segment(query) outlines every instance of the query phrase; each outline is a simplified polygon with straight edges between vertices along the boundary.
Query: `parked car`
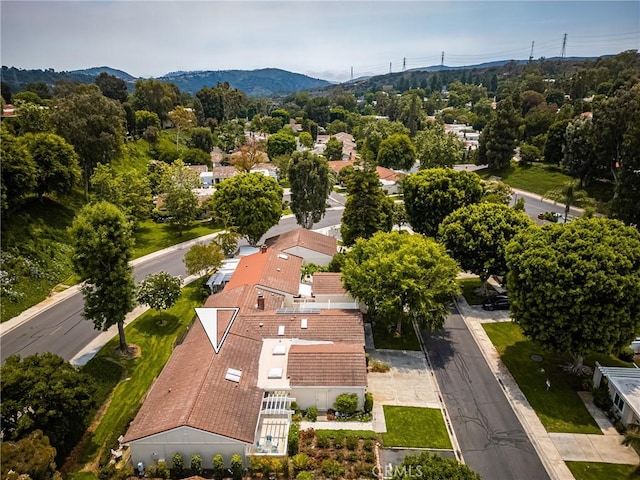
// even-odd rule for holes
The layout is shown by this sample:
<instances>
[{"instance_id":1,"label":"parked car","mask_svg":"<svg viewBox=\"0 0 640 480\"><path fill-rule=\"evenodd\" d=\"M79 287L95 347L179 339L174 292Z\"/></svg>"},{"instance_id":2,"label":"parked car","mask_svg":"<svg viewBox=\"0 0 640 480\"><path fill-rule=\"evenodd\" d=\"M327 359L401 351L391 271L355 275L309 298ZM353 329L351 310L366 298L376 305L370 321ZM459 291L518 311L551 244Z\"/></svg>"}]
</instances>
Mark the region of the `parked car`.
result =
<instances>
[{"instance_id":1,"label":"parked car","mask_svg":"<svg viewBox=\"0 0 640 480\"><path fill-rule=\"evenodd\" d=\"M631 343L630 347L636 354L640 353L640 337L636 337L634 341Z\"/></svg>"},{"instance_id":2,"label":"parked car","mask_svg":"<svg viewBox=\"0 0 640 480\"><path fill-rule=\"evenodd\" d=\"M501 294L489 298L484 301L482 305L483 309L491 311L494 310L505 309L509 309L510 305L508 295Z\"/></svg>"}]
</instances>

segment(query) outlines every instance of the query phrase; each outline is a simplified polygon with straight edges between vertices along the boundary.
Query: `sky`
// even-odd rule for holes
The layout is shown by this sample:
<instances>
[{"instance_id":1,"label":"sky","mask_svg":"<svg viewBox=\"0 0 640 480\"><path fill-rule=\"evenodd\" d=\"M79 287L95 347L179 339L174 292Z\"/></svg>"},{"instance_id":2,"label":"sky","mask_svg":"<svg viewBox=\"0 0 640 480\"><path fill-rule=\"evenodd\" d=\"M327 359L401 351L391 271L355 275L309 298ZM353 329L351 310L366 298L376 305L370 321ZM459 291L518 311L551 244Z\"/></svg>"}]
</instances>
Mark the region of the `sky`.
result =
<instances>
[{"instance_id":1,"label":"sky","mask_svg":"<svg viewBox=\"0 0 640 480\"><path fill-rule=\"evenodd\" d=\"M14 1L0 0L0 60L3 65L27 69L53 69L60 72L106 65L138 77L158 77L173 71L278 68L332 81L344 81L361 76L441 64L444 51L444 65L460 66L505 59L528 59L533 41L533 58L560 56L566 34L565 56L597 56L640 48L640 1L419 1L342 0L338 1L199 1L129 0L107 1Z\"/></svg>"}]
</instances>

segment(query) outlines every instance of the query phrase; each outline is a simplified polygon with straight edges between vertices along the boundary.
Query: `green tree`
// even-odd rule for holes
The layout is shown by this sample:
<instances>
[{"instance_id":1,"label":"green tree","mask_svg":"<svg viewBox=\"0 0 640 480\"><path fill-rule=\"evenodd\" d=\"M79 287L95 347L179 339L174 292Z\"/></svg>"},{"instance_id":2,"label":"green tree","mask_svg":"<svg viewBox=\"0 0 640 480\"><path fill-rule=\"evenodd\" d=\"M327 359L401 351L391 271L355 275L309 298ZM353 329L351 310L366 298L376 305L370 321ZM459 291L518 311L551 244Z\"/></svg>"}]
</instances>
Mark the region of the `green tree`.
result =
<instances>
[{"instance_id":1,"label":"green tree","mask_svg":"<svg viewBox=\"0 0 640 480\"><path fill-rule=\"evenodd\" d=\"M456 260L463 270L471 272L479 276L482 283L482 287L486 295L486 283L491 275L506 275L505 248L515 235L533 225L532 221L525 213L514 210L503 204L493 203L480 203L466 206L456 210L445 218L439 228L438 240L446 247L448 253Z\"/></svg>"},{"instance_id":2,"label":"green tree","mask_svg":"<svg viewBox=\"0 0 640 480\"><path fill-rule=\"evenodd\" d=\"M588 117L578 117L568 124L565 130L565 136L564 153L561 164L571 176L578 178L581 186L587 186L594 177L603 170L599 163L595 144L596 140L593 121Z\"/></svg>"},{"instance_id":3,"label":"green tree","mask_svg":"<svg viewBox=\"0 0 640 480\"><path fill-rule=\"evenodd\" d=\"M299 141L301 146L306 147L304 148L312 149L314 145L313 138L309 132L301 132L299 136Z\"/></svg>"},{"instance_id":4,"label":"green tree","mask_svg":"<svg viewBox=\"0 0 640 480\"><path fill-rule=\"evenodd\" d=\"M537 162L542 160L542 153L540 149L534 145L526 143L522 143L520 146L520 159L523 164L528 164L533 162Z\"/></svg>"},{"instance_id":5,"label":"green tree","mask_svg":"<svg viewBox=\"0 0 640 480\"><path fill-rule=\"evenodd\" d=\"M15 118L15 133L18 135L23 135L27 133L37 133L50 132L52 129L51 114L50 110L35 104L19 102L16 106L17 112L17 118Z\"/></svg>"},{"instance_id":6,"label":"green tree","mask_svg":"<svg viewBox=\"0 0 640 480\"><path fill-rule=\"evenodd\" d=\"M225 121L216 129L215 136L215 143L221 148L223 152L231 153L244 144L246 139L244 131L244 127L242 123L234 120L232 121Z\"/></svg>"},{"instance_id":7,"label":"green tree","mask_svg":"<svg viewBox=\"0 0 640 480\"><path fill-rule=\"evenodd\" d=\"M481 179L476 173L465 171L455 171L451 169L436 168L421 170L404 178L403 183L404 198L405 206L410 223L415 231L430 236L435 236L441 223L447 215L464 206L479 202L483 194Z\"/></svg>"},{"instance_id":8,"label":"green tree","mask_svg":"<svg viewBox=\"0 0 640 480\"><path fill-rule=\"evenodd\" d=\"M95 81L104 96L123 103L127 101L128 93L127 86L125 81L113 75L111 75L105 72L101 72L96 78Z\"/></svg>"},{"instance_id":9,"label":"green tree","mask_svg":"<svg viewBox=\"0 0 640 480\"><path fill-rule=\"evenodd\" d=\"M160 128L160 119L156 113L145 110L139 110L134 112L136 127L139 134L143 134L149 127Z\"/></svg>"},{"instance_id":10,"label":"green tree","mask_svg":"<svg viewBox=\"0 0 640 480\"><path fill-rule=\"evenodd\" d=\"M267 141L267 154L271 160L279 156L286 155L291 155L296 149L295 137L279 132L270 136Z\"/></svg>"},{"instance_id":11,"label":"green tree","mask_svg":"<svg viewBox=\"0 0 640 480\"><path fill-rule=\"evenodd\" d=\"M214 141L213 136L210 129L205 127L199 127L192 129L189 144L192 148L197 148L208 154L213 150L214 145Z\"/></svg>"},{"instance_id":12,"label":"green tree","mask_svg":"<svg viewBox=\"0 0 640 480\"><path fill-rule=\"evenodd\" d=\"M182 153L181 157L183 162L188 165L206 165L211 166L212 163L210 154L206 153L200 149L196 148L190 148Z\"/></svg>"},{"instance_id":13,"label":"green tree","mask_svg":"<svg viewBox=\"0 0 640 480\"><path fill-rule=\"evenodd\" d=\"M114 205L104 201L85 206L74 219L70 232L73 240L74 252L72 259L75 272L85 282L82 288L85 302L83 316L94 323L95 328L105 331L113 325L117 325L119 334L119 347L122 352L127 352L127 347L124 329L124 321L127 314L134 307L134 282L132 268L129 264L133 242L130 224L123 213Z\"/></svg>"},{"instance_id":14,"label":"green tree","mask_svg":"<svg viewBox=\"0 0 640 480\"><path fill-rule=\"evenodd\" d=\"M564 155L563 150L565 142L565 134L567 126L570 122L570 120L558 120L549 127L547 135L547 140L544 149L544 156L545 162L553 163L560 165Z\"/></svg>"},{"instance_id":15,"label":"green tree","mask_svg":"<svg viewBox=\"0 0 640 480\"><path fill-rule=\"evenodd\" d=\"M635 336L640 326L640 232L615 220L596 218L581 218L567 224L550 224L540 228L532 228L516 236L506 249L507 270L507 288L510 296L512 317L522 328L524 333L535 342L554 351L570 353L574 360L574 369L581 370L584 355L590 352L610 353L613 349L628 345Z\"/></svg>"},{"instance_id":16,"label":"green tree","mask_svg":"<svg viewBox=\"0 0 640 480\"><path fill-rule=\"evenodd\" d=\"M366 170L354 170L346 179L348 197L342 219L341 234L344 244L348 246L353 244L359 238L368 238L380 231L391 231L393 224L393 202L385 194L380 185L379 178L375 170L364 169Z\"/></svg>"},{"instance_id":17,"label":"green tree","mask_svg":"<svg viewBox=\"0 0 640 480\"><path fill-rule=\"evenodd\" d=\"M396 467L391 474L391 480L410 480L414 478L436 479L443 480L481 480L481 476L472 471L469 467L453 458L445 458L437 454L433 454L429 452L423 452L419 455L406 455L401 464Z\"/></svg>"},{"instance_id":18,"label":"green tree","mask_svg":"<svg viewBox=\"0 0 640 480\"><path fill-rule=\"evenodd\" d=\"M2 162L1 175L1 193L2 215L6 215L14 208L20 205L25 197L32 193L36 187L37 183L37 169L36 164L27 148L26 148L13 136L3 131L1 132L0 153Z\"/></svg>"},{"instance_id":19,"label":"green tree","mask_svg":"<svg viewBox=\"0 0 640 480\"><path fill-rule=\"evenodd\" d=\"M193 245L185 255L183 261L189 274L201 276L211 273L219 268L224 260L225 256L219 244L213 241L205 245L199 244Z\"/></svg>"},{"instance_id":20,"label":"green tree","mask_svg":"<svg viewBox=\"0 0 640 480\"><path fill-rule=\"evenodd\" d=\"M377 164L387 168L396 169L408 170L412 168L416 159L416 150L409 136L405 134L392 134L381 142L378 151Z\"/></svg>"},{"instance_id":21,"label":"green tree","mask_svg":"<svg viewBox=\"0 0 640 480\"><path fill-rule=\"evenodd\" d=\"M384 119L364 119L359 127L359 133L356 137L364 160L369 163L375 163L380 145L383 140L394 134L410 134L410 130L399 122L394 122Z\"/></svg>"},{"instance_id":22,"label":"green tree","mask_svg":"<svg viewBox=\"0 0 640 480\"><path fill-rule=\"evenodd\" d=\"M37 182L35 190L41 201L45 193L69 193L81 178L81 172L78 162L78 158L72 146L67 143L62 137L51 133L28 133L19 139L20 143L26 147L37 166Z\"/></svg>"},{"instance_id":23,"label":"green tree","mask_svg":"<svg viewBox=\"0 0 640 480\"><path fill-rule=\"evenodd\" d=\"M11 479L9 472L13 472L16 475L26 475L33 480L53 480L56 476L56 465L55 461L56 453L56 449L50 445L49 438L43 435L42 430L35 430L28 435L15 442L6 440L0 443L0 454L3 460L0 470L3 479Z\"/></svg>"},{"instance_id":24,"label":"green tree","mask_svg":"<svg viewBox=\"0 0 640 480\"><path fill-rule=\"evenodd\" d=\"M125 113L121 105L116 101L106 98L94 84L65 97L57 99L54 103L52 118L56 132L72 145L78 155L83 172L83 177L85 185L85 195L88 197L89 181L95 167L99 163L109 163L120 151L124 136Z\"/></svg>"},{"instance_id":25,"label":"green tree","mask_svg":"<svg viewBox=\"0 0 640 480\"><path fill-rule=\"evenodd\" d=\"M130 221L135 222L148 218L153 208L151 189L148 172L144 171L115 169L112 165L104 165L99 163L96 168L91 178L92 193L95 201L108 201L121 209Z\"/></svg>"},{"instance_id":26,"label":"green tree","mask_svg":"<svg viewBox=\"0 0 640 480\"><path fill-rule=\"evenodd\" d=\"M266 232L270 228L279 222L282 212L282 200L283 190L274 179L257 172L237 175L227 179L217 185L216 191L211 200L211 209L229 219L231 224L237 227L238 233L247 239L251 245L255 245Z\"/></svg>"},{"instance_id":27,"label":"green tree","mask_svg":"<svg viewBox=\"0 0 640 480\"><path fill-rule=\"evenodd\" d=\"M634 126L630 126L625 135L622 157L622 166L619 172L618 181L616 187L616 194L613 199L611 207L612 215L630 225L635 225L637 229L640 227L640 195L640 126L637 122Z\"/></svg>"},{"instance_id":28,"label":"green tree","mask_svg":"<svg viewBox=\"0 0 640 480\"><path fill-rule=\"evenodd\" d=\"M159 273L147 275L143 281L138 285L136 301L140 304L147 305L151 308L157 310L166 310L172 307L177 301L180 295L182 287L182 281L180 277L173 276L166 272L159 272Z\"/></svg>"},{"instance_id":29,"label":"green tree","mask_svg":"<svg viewBox=\"0 0 640 480\"><path fill-rule=\"evenodd\" d=\"M131 100L134 110L146 110L155 113L162 122L168 118L168 114L178 102L179 91L175 85L153 79L146 80L137 80L135 84L135 89L132 95Z\"/></svg>"},{"instance_id":30,"label":"green tree","mask_svg":"<svg viewBox=\"0 0 640 480\"><path fill-rule=\"evenodd\" d=\"M543 198L547 198L559 202L565 206L564 211L564 221L566 222L571 208L569 207L579 205L583 207L594 207L593 201L585 190L580 188L580 181L569 181L562 185L548 191L543 196Z\"/></svg>"},{"instance_id":31,"label":"green tree","mask_svg":"<svg viewBox=\"0 0 640 480\"><path fill-rule=\"evenodd\" d=\"M331 191L331 184L328 165L325 159L308 151L302 153L294 152L288 175L291 188L291 208L296 218L297 223L303 227L308 229L312 228L313 224L319 222L325 213L327 197Z\"/></svg>"},{"instance_id":32,"label":"green tree","mask_svg":"<svg viewBox=\"0 0 640 480\"><path fill-rule=\"evenodd\" d=\"M341 141L332 136L331 136L327 142L326 147L324 151L324 155L327 159L331 161L338 160L342 159L343 146L344 142Z\"/></svg>"},{"instance_id":33,"label":"green tree","mask_svg":"<svg viewBox=\"0 0 640 480\"><path fill-rule=\"evenodd\" d=\"M21 359L19 355L9 356L0 370L2 403L0 407L2 424L3 442L7 440L16 441L26 437L37 430L41 430L58 452L58 458L64 459L81 437L87 424L89 411L96 406L93 396L95 386L91 378L79 371L59 356L48 352L32 355ZM7 458L3 455L3 467Z\"/></svg>"},{"instance_id":34,"label":"green tree","mask_svg":"<svg viewBox=\"0 0 640 480\"><path fill-rule=\"evenodd\" d=\"M478 155L480 164L488 164L491 169L499 169L509 165L514 153L518 132L519 120L511 98L509 97L498 103L496 110L496 115L487 125L480 135Z\"/></svg>"},{"instance_id":35,"label":"green tree","mask_svg":"<svg viewBox=\"0 0 640 480\"><path fill-rule=\"evenodd\" d=\"M173 124L176 130L176 148L179 148L180 134L181 130L188 130L197 126L197 120L192 109L188 109L180 105L178 105L168 113L168 118Z\"/></svg>"},{"instance_id":36,"label":"green tree","mask_svg":"<svg viewBox=\"0 0 640 480\"><path fill-rule=\"evenodd\" d=\"M487 203L495 203L509 205L514 192L509 185L499 180L482 180L483 194L481 201Z\"/></svg>"},{"instance_id":37,"label":"green tree","mask_svg":"<svg viewBox=\"0 0 640 480\"><path fill-rule=\"evenodd\" d=\"M406 93L401 97L399 104L399 113L397 118L409 131L410 136L414 137L418 131L422 129L426 121L426 116L422 106L423 96L414 90Z\"/></svg>"},{"instance_id":38,"label":"green tree","mask_svg":"<svg viewBox=\"0 0 640 480\"><path fill-rule=\"evenodd\" d=\"M346 253L342 270L342 276L345 287L354 297L365 303L374 322L381 322L401 334L402 324L410 320L432 328L441 328L449 311L450 304L455 299L459 291L455 278L458 272L458 265L446 253L443 247L432 240L417 234L396 232L378 232L369 239L357 239L352 249Z\"/></svg>"},{"instance_id":39,"label":"green tree","mask_svg":"<svg viewBox=\"0 0 640 480\"><path fill-rule=\"evenodd\" d=\"M452 132L446 133L442 124L431 122L427 128L417 133L415 140L417 158L420 164L421 169L440 167L451 167L456 164L462 163L464 145Z\"/></svg>"}]
</instances>

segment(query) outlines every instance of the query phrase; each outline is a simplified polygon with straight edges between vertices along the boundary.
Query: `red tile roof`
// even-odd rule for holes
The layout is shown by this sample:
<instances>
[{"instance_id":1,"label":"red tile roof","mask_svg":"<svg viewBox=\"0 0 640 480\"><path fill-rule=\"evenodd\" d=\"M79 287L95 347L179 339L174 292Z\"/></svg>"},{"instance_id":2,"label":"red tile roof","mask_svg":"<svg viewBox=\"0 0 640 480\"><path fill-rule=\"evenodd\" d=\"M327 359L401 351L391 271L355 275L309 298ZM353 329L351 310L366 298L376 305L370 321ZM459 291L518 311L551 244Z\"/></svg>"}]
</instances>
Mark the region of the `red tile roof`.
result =
<instances>
[{"instance_id":1,"label":"red tile roof","mask_svg":"<svg viewBox=\"0 0 640 480\"><path fill-rule=\"evenodd\" d=\"M275 249L268 249L265 253L259 252L242 258L231 279L225 288L232 289L242 285L257 285L266 289L297 295L299 288L302 259L296 256L283 254Z\"/></svg>"},{"instance_id":2,"label":"red tile roof","mask_svg":"<svg viewBox=\"0 0 640 480\"><path fill-rule=\"evenodd\" d=\"M270 247L278 251L282 251L296 247L303 247L316 252L331 256L335 255L337 251L337 243L334 237L331 237L301 227L267 239L265 243Z\"/></svg>"},{"instance_id":3,"label":"red tile roof","mask_svg":"<svg viewBox=\"0 0 640 480\"><path fill-rule=\"evenodd\" d=\"M346 294L342 281L340 273L324 272L316 272L312 278L312 290L313 294L318 295L342 294Z\"/></svg>"},{"instance_id":4,"label":"red tile roof","mask_svg":"<svg viewBox=\"0 0 640 480\"><path fill-rule=\"evenodd\" d=\"M364 348L357 345L336 343L334 344L300 345L292 345L289 351L287 371L291 386L367 386L367 377L366 362Z\"/></svg>"}]
</instances>

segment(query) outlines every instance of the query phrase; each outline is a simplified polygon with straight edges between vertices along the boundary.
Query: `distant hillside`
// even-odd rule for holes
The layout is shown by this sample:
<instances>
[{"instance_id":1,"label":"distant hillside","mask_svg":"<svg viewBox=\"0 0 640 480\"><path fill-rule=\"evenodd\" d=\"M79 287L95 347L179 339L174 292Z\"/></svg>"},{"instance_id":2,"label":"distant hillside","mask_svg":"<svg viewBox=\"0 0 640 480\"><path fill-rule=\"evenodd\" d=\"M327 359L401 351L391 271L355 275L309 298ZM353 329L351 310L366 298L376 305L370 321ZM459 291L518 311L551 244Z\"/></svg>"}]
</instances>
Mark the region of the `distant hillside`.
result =
<instances>
[{"instance_id":1,"label":"distant hillside","mask_svg":"<svg viewBox=\"0 0 640 480\"><path fill-rule=\"evenodd\" d=\"M180 72L169 73L157 79L173 83L182 91L194 93L206 86L213 87L219 82L228 82L231 87L239 89L251 97L261 97L287 94L297 91L324 87L332 84L328 81L314 78L305 75L274 68L266 68L252 71L240 70L206 71Z\"/></svg>"},{"instance_id":2,"label":"distant hillside","mask_svg":"<svg viewBox=\"0 0 640 480\"><path fill-rule=\"evenodd\" d=\"M501 60L499 61L487 62L479 64L460 66L456 66L436 65L425 67L418 67L407 70L410 71L418 71L433 72L447 70L458 70L481 69L486 69L504 66L512 62L521 65L529 63L529 60ZM567 57L563 58L559 57L551 57L544 60L547 61L552 62L561 60L567 62L594 60L599 57ZM608 58L607 54L601 58Z\"/></svg>"},{"instance_id":3,"label":"distant hillside","mask_svg":"<svg viewBox=\"0 0 640 480\"><path fill-rule=\"evenodd\" d=\"M244 70L173 72L158 78L158 80L174 83L182 91L194 94L204 86L214 87L218 82L228 82L231 87L239 89L251 97L264 97L290 94L297 91L324 87L332 84L328 81L314 78L304 75L273 68L268 68L257 70ZM93 83L96 77L102 72L106 72L124 80L132 91L137 78L125 72L105 66L67 72L57 72L52 69L42 70L27 70L2 66L2 81L8 84L12 92L17 92L23 89L30 83L43 82L52 87L60 80L73 81L86 84Z\"/></svg>"}]
</instances>

